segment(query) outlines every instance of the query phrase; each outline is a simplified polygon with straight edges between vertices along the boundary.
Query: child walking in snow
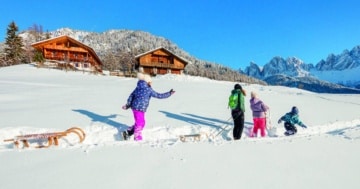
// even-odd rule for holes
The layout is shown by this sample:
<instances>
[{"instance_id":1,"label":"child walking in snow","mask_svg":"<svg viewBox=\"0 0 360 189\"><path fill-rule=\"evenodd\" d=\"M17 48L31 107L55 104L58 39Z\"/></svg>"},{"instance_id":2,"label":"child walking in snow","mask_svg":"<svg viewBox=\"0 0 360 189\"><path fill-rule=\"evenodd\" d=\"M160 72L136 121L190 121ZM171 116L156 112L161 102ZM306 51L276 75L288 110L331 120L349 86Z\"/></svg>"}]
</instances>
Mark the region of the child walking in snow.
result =
<instances>
[{"instance_id":1,"label":"child walking in snow","mask_svg":"<svg viewBox=\"0 0 360 189\"><path fill-rule=\"evenodd\" d=\"M279 125L283 120L285 122L284 125L286 131L284 134L288 136L291 135L293 135L297 133L297 128L296 130L295 124L297 124L304 128L307 128L307 126L300 121L299 116L299 111L297 107L296 106L292 107L291 111L287 113L278 120Z\"/></svg>"},{"instance_id":2,"label":"child walking in snow","mask_svg":"<svg viewBox=\"0 0 360 189\"><path fill-rule=\"evenodd\" d=\"M134 125L127 130L122 133L125 140L134 134L134 141L142 141L142 131L145 125L145 113L149 105L150 100L151 96L159 99L163 99L169 97L176 92L171 89L169 92L163 93L158 93L151 88L152 81L150 76L138 73L138 78L139 80L136 87L127 99L127 103L122 108L125 110L131 107L135 121Z\"/></svg>"},{"instance_id":3,"label":"child walking in snow","mask_svg":"<svg viewBox=\"0 0 360 189\"><path fill-rule=\"evenodd\" d=\"M259 99L257 94L255 92L251 92L250 107L252 111L254 126L250 136L252 137L256 137L259 129L261 137L265 137L266 135L266 111L268 111L269 107L265 104L264 104L262 100Z\"/></svg>"}]
</instances>

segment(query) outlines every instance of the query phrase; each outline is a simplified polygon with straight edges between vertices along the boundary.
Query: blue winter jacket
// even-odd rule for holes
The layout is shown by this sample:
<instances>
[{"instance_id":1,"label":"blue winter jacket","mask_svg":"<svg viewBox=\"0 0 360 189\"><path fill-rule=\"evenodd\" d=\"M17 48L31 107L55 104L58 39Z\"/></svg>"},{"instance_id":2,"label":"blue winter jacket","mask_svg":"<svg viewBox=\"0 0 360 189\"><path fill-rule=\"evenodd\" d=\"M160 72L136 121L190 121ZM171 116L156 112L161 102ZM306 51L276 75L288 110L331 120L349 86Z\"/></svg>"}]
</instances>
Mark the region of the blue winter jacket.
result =
<instances>
[{"instance_id":1,"label":"blue winter jacket","mask_svg":"<svg viewBox=\"0 0 360 189\"><path fill-rule=\"evenodd\" d=\"M302 127L306 127L300 120L298 114L294 114L290 112L287 113L279 119L281 120L289 123L293 125L297 124L301 126Z\"/></svg>"},{"instance_id":2,"label":"blue winter jacket","mask_svg":"<svg viewBox=\"0 0 360 189\"><path fill-rule=\"evenodd\" d=\"M170 92L162 93L158 93L153 90L150 85L147 84L146 81L142 80L139 80L137 84L137 86L128 98L126 106L136 110L146 112L147 109L149 105L150 99L152 97L153 97L160 99L167 98L172 95L171 94Z\"/></svg>"}]
</instances>

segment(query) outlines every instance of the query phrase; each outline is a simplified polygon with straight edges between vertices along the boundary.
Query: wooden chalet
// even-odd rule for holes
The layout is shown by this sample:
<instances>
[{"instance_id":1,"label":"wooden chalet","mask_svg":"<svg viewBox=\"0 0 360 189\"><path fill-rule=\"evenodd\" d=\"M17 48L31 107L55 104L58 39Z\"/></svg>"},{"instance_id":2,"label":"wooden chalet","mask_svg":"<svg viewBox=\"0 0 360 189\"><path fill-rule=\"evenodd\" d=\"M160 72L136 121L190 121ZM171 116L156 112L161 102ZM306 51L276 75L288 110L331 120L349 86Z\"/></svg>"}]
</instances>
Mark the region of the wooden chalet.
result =
<instances>
[{"instance_id":1,"label":"wooden chalet","mask_svg":"<svg viewBox=\"0 0 360 189\"><path fill-rule=\"evenodd\" d=\"M137 62L138 71L152 75L161 74L165 74L169 73L176 74L182 74L185 67L188 63L188 61L178 56L177 56L168 50L164 48L161 47L135 56L135 58Z\"/></svg>"},{"instance_id":2,"label":"wooden chalet","mask_svg":"<svg viewBox=\"0 0 360 189\"><path fill-rule=\"evenodd\" d=\"M61 36L38 42L32 44L32 47L42 52L43 56L47 62L54 62L60 67L64 65L69 66L76 70L88 71L93 72L102 72L102 63L101 61L92 48L68 36Z\"/></svg>"}]
</instances>

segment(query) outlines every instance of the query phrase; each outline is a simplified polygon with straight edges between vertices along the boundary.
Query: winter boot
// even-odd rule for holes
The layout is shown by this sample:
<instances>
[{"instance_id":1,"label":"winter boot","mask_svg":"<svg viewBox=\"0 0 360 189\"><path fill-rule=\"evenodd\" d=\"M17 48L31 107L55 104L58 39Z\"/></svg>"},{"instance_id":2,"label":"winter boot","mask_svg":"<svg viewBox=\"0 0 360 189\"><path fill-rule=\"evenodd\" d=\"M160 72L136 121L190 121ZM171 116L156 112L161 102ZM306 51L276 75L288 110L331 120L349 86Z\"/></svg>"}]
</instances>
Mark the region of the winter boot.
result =
<instances>
[{"instance_id":1,"label":"winter boot","mask_svg":"<svg viewBox=\"0 0 360 189\"><path fill-rule=\"evenodd\" d=\"M128 140L130 136L129 137L128 131L123 131L122 134L124 140Z\"/></svg>"},{"instance_id":2,"label":"winter boot","mask_svg":"<svg viewBox=\"0 0 360 189\"><path fill-rule=\"evenodd\" d=\"M287 136L294 135L295 133L295 132L291 130L288 130L283 134Z\"/></svg>"}]
</instances>

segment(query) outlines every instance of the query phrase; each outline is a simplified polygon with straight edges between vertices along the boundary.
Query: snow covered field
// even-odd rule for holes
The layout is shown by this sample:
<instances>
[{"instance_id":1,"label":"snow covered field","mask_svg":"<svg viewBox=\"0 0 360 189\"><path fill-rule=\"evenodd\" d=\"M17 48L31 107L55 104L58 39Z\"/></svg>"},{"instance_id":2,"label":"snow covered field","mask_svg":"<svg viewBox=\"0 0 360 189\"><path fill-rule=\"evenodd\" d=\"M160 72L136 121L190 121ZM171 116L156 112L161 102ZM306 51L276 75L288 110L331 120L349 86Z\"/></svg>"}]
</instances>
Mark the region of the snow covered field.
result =
<instances>
[{"instance_id":1,"label":"snow covered field","mask_svg":"<svg viewBox=\"0 0 360 189\"><path fill-rule=\"evenodd\" d=\"M359 178L360 174L360 95L335 94L319 94L297 89L276 86L242 85L247 92L245 121L247 129L252 127L252 119L249 104L250 91L256 91L260 97L271 109L272 125L277 126L278 138L248 138L246 128L241 141L228 140L232 137L230 114L227 105L228 96L235 83L210 80L205 78L173 75L158 76L153 79L153 88L159 92L166 92L172 88L177 92L168 99L152 99L146 117L146 124L142 142L123 141L119 133L133 123L132 112L120 109L136 85L137 79L95 75L79 72L69 72L36 68L31 65L20 65L10 67L0 68L0 118L1 122L0 133L0 189L46 188L59 189L134 188L178 189L189 188L244 188L248 189L311 188L360 188ZM41 149L16 149L12 143L2 141L18 135L63 131L74 126L79 127L87 133L83 143L78 143L76 136L71 135L60 140L59 145ZM298 134L290 137L283 136L283 126L277 124L277 119L296 105L300 111L300 119L310 128L304 129L298 126ZM203 133L200 142L189 141L184 143L179 140L179 134ZM216 137L215 136L222 128L228 130Z\"/></svg>"}]
</instances>

